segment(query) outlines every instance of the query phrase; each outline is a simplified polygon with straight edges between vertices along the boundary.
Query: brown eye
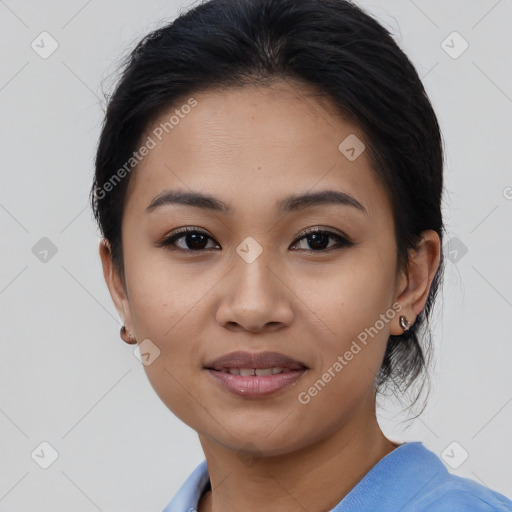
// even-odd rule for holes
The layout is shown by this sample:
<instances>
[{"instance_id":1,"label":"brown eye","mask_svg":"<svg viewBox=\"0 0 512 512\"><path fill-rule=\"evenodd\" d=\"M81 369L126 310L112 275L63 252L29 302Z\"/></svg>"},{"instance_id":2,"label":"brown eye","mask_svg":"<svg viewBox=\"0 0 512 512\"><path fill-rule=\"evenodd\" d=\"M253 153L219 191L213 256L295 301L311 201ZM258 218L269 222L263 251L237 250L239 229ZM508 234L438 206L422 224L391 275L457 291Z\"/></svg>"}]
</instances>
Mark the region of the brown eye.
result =
<instances>
[{"instance_id":1,"label":"brown eye","mask_svg":"<svg viewBox=\"0 0 512 512\"><path fill-rule=\"evenodd\" d=\"M292 247L296 246L300 241L305 241L308 246L299 248L299 250L308 250L316 252L345 247L353 245L349 240L337 233L325 230L315 229L304 234L299 238L298 238ZM330 240L334 240L336 243L329 245Z\"/></svg>"},{"instance_id":2,"label":"brown eye","mask_svg":"<svg viewBox=\"0 0 512 512\"><path fill-rule=\"evenodd\" d=\"M168 236L156 245L162 247L168 247L172 249L176 248L176 249L185 251L196 252L219 247L218 244L208 246L209 241L215 242L211 237L204 232L196 229L190 229L188 228L175 233Z\"/></svg>"}]
</instances>

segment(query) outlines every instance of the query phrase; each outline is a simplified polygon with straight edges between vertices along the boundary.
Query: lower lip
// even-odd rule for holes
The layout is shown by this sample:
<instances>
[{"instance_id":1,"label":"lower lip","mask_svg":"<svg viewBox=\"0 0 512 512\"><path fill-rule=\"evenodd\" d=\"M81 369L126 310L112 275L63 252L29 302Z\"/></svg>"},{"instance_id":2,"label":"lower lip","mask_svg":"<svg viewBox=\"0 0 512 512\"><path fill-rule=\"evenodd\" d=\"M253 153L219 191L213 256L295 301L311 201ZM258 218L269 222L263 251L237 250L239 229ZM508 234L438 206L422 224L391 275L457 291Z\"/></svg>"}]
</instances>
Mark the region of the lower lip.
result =
<instances>
[{"instance_id":1,"label":"lower lip","mask_svg":"<svg viewBox=\"0 0 512 512\"><path fill-rule=\"evenodd\" d=\"M227 372L207 369L208 373L227 390L237 395L245 397L262 397L270 395L294 383L306 372L306 368L298 370L292 370L278 374L261 376L246 376L234 375Z\"/></svg>"}]
</instances>

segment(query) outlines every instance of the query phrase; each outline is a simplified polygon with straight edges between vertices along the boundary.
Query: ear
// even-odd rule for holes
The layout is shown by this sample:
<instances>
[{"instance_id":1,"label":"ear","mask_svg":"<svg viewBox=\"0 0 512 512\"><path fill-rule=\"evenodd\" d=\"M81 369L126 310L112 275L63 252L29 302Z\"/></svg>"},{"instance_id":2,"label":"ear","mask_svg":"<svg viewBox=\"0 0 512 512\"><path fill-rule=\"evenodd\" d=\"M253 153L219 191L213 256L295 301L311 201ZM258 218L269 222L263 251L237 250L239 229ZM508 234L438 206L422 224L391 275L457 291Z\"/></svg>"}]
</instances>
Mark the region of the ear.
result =
<instances>
[{"instance_id":1,"label":"ear","mask_svg":"<svg viewBox=\"0 0 512 512\"><path fill-rule=\"evenodd\" d=\"M110 245L107 239L103 238L100 242L99 247L99 251L103 269L104 278L117 311L126 326L126 331L120 335L124 341L129 344L133 344L135 342L130 339L128 333L132 331L131 313L130 306L126 290L120 274L116 269L113 263Z\"/></svg>"},{"instance_id":2,"label":"ear","mask_svg":"<svg viewBox=\"0 0 512 512\"><path fill-rule=\"evenodd\" d=\"M426 230L421 233L422 238L416 251L412 249L409 256L409 268L407 273L401 273L398 278L397 295L394 301L402 304L402 309L397 316L396 321L392 324L391 334L396 335L401 335L404 331L399 322L399 316L404 315L408 321L410 326L414 323L426 304L433 279L440 263L440 259L441 245L439 235L433 230Z\"/></svg>"}]
</instances>

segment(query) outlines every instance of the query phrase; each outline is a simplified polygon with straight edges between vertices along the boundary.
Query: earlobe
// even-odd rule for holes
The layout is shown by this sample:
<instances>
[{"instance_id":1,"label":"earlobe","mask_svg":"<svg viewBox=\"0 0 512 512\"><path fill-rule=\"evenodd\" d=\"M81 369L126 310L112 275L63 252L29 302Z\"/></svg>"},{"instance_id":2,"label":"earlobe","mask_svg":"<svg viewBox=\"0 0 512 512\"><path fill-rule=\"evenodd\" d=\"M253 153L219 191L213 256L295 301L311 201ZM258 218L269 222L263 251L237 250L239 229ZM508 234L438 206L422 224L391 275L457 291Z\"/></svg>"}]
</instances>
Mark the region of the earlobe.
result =
<instances>
[{"instance_id":1,"label":"earlobe","mask_svg":"<svg viewBox=\"0 0 512 512\"><path fill-rule=\"evenodd\" d=\"M132 332L128 332L125 325L123 325L120 330L120 338L128 344L137 344L137 340Z\"/></svg>"},{"instance_id":2,"label":"earlobe","mask_svg":"<svg viewBox=\"0 0 512 512\"><path fill-rule=\"evenodd\" d=\"M409 321L405 315L400 315L399 319L400 325L403 330L404 334L408 332L411 326L411 322Z\"/></svg>"}]
</instances>

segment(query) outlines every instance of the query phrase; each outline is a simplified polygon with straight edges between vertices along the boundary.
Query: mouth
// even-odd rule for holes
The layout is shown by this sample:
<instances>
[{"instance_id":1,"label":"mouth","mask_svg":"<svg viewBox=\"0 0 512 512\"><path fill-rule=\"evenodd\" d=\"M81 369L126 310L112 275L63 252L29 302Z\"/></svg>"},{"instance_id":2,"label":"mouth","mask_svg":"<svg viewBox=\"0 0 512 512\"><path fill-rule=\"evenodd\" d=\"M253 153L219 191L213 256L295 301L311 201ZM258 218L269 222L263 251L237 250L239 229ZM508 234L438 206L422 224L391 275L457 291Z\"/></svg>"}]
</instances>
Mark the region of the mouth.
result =
<instances>
[{"instance_id":1,"label":"mouth","mask_svg":"<svg viewBox=\"0 0 512 512\"><path fill-rule=\"evenodd\" d=\"M240 375L245 377L252 376L258 376L273 375L295 371L287 368L278 367L264 368L238 368L235 367L231 368L223 368L219 370L211 369L215 371L220 371L234 375Z\"/></svg>"},{"instance_id":2,"label":"mouth","mask_svg":"<svg viewBox=\"0 0 512 512\"><path fill-rule=\"evenodd\" d=\"M237 370L245 372L244 376L259 375L255 373L245 373L251 371L271 370L271 372L266 374L280 373L287 370L293 370L306 369L307 367L303 362L295 360L281 353L275 352L268 352L254 353L243 351L239 351L226 354L206 364L204 368L219 371L228 371Z\"/></svg>"},{"instance_id":3,"label":"mouth","mask_svg":"<svg viewBox=\"0 0 512 512\"><path fill-rule=\"evenodd\" d=\"M240 396L256 398L271 395L295 383L309 368L303 363L277 352L250 353L238 351L227 354L205 365L206 370L223 389Z\"/></svg>"}]
</instances>

